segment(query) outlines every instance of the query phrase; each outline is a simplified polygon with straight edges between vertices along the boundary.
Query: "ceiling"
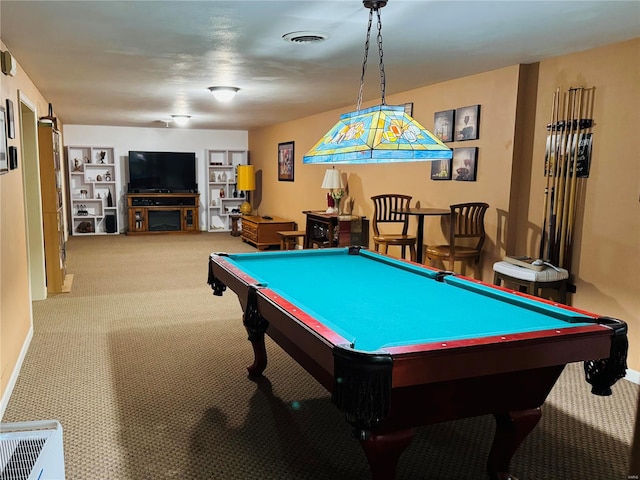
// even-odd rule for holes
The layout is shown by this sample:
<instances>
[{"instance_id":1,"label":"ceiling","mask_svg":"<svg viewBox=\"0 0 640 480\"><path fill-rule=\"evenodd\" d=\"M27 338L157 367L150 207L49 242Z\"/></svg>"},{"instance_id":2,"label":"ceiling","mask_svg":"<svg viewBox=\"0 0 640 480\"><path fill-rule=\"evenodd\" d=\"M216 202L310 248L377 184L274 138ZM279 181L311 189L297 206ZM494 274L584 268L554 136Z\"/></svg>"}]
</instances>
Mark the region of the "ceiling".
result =
<instances>
[{"instance_id":1,"label":"ceiling","mask_svg":"<svg viewBox=\"0 0 640 480\"><path fill-rule=\"evenodd\" d=\"M316 0L280 1L23 1L0 0L0 36L10 52L53 107L57 117L67 124L214 129L249 129L295 119L337 108L354 109L359 90L368 15L360 0L320 1ZM446 1L390 0L381 11L383 47L387 95L515 64L536 62L546 58L640 37L640 1ZM380 95L375 17L363 99L379 102ZM330 37L325 41L307 44L286 43L282 35L298 31L322 32ZM226 105L216 102L206 87L217 85L231 85L241 88L235 99ZM187 127L178 127L170 122L172 114L186 114L192 117Z\"/></svg>"}]
</instances>

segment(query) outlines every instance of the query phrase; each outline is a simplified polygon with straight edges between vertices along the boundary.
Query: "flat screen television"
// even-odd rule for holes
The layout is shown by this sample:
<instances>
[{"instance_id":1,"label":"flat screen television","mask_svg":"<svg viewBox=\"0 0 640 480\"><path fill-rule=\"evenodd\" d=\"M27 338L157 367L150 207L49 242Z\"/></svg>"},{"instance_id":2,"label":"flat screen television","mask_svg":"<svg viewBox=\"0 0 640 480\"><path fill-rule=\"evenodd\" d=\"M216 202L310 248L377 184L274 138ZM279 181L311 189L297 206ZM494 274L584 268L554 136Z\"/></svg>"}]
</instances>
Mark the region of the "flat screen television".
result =
<instances>
[{"instance_id":1,"label":"flat screen television","mask_svg":"<svg viewBox=\"0 0 640 480\"><path fill-rule=\"evenodd\" d=\"M128 164L129 176L128 193L197 193L196 170L196 157L194 152L165 152L129 151Z\"/></svg>"}]
</instances>

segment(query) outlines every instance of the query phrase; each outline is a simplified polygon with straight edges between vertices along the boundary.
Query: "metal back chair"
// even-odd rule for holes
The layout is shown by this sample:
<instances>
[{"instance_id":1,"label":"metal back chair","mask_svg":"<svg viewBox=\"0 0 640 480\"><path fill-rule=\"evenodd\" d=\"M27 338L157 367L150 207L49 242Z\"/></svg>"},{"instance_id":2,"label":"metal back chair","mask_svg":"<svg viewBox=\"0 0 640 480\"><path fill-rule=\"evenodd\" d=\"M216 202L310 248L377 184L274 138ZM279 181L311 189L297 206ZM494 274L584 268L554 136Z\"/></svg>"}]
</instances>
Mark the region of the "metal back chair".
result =
<instances>
[{"instance_id":1,"label":"metal back chair","mask_svg":"<svg viewBox=\"0 0 640 480\"><path fill-rule=\"evenodd\" d=\"M416 261L416 236L407 234L409 223L409 216L400 212L409 208L412 197L408 195L398 194L383 194L370 197L374 204L374 214L372 224L374 234L373 238L375 251L379 251L381 246L383 247L382 252L386 254L389 246L399 246L402 248L401 257L406 259L406 249L409 248L411 261ZM392 225L396 227L394 233L387 233L388 228L384 228Z\"/></svg>"},{"instance_id":2,"label":"metal back chair","mask_svg":"<svg viewBox=\"0 0 640 480\"><path fill-rule=\"evenodd\" d=\"M445 245L438 245L428 246L426 250L426 256L430 261L437 260L448 261L449 271L454 271L455 261L461 261L474 260L474 267L478 265L486 236L484 222L484 218L489 205L481 202L472 202L451 205L449 236L449 243Z\"/></svg>"}]
</instances>

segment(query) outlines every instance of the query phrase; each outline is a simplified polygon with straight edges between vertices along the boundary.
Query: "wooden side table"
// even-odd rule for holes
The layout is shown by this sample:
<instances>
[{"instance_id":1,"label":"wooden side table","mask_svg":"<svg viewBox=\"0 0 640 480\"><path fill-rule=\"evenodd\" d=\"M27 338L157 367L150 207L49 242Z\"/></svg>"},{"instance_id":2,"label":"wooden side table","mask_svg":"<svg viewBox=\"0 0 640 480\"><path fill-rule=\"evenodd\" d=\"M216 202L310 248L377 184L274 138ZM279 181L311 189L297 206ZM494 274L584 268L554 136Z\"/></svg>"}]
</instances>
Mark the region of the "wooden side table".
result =
<instances>
[{"instance_id":1,"label":"wooden side table","mask_svg":"<svg viewBox=\"0 0 640 480\"><path fill-rule=\"evenodd\" d=\"M241 234L240 232L238 223L241 218L241 214L232 214L230 215L231 223L231 231L230 235L234 237L240 236Z\"/></svg>"},{"instance_id":2,"label":"wooden side table","mask_svg":"<svg viewBox=\"0 0 640 480\"><path fill-rule=\"evenodd\" d=\"M242 229L241 234L242 240L254 246L259 250L263 250L268 248L274 246L279 248L281 240L278 231L290 231L296 229L295 222L290 220L279 217L274 217L268 218L252 215L241 215Z\"/></svg>"},{"instance_id":3,"label":"wooden side table","mask_svg":"<svg viewBox=\"0 0 640 480\"><path fill-rule=\"evenodd\" d=\"M323 211L304 211L306 218L306 234L304 244L304 248L312 248L317 245L317 248L350 246L354 245L368 247L369 243L369 222L366 217L350 216L341 216L337 214L328 214Z\"/></svg>"}]
</instances>

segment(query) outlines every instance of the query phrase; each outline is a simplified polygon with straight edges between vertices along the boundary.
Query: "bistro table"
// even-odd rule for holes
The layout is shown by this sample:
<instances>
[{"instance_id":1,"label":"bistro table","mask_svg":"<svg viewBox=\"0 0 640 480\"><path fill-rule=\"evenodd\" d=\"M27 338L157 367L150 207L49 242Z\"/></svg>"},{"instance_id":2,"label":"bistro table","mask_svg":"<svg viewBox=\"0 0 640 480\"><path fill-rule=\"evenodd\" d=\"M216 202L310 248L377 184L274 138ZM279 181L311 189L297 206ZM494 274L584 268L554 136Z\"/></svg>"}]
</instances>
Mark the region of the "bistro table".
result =
<instances>
[{"instance_id":1,"label":"bistro table","mask_svg":"<svg viewBox=\"0 0 640 480\"><path fill-rule=\"evenodd\" d=\"M418 221L417 234L417 255L416 262L422 264L423 262L424 238L424 216L445 216L450 215L450 209L436 208L410 208L394 211L394 213L405 214L417 216Z\"/></svg>"}]
</instances>

